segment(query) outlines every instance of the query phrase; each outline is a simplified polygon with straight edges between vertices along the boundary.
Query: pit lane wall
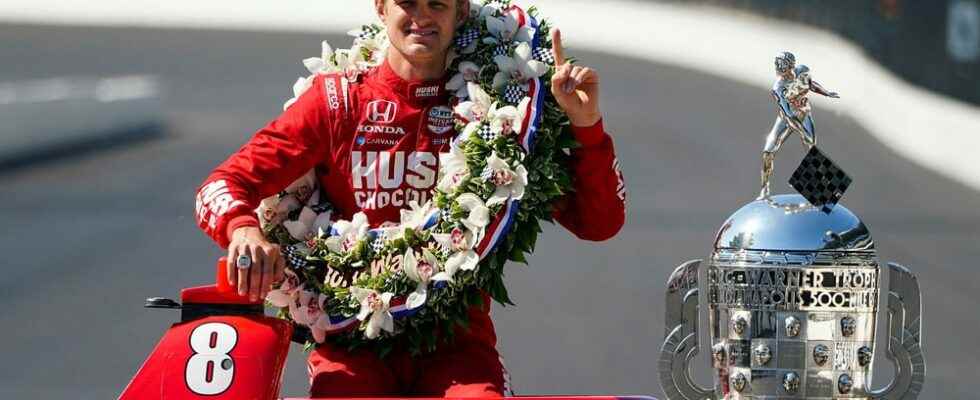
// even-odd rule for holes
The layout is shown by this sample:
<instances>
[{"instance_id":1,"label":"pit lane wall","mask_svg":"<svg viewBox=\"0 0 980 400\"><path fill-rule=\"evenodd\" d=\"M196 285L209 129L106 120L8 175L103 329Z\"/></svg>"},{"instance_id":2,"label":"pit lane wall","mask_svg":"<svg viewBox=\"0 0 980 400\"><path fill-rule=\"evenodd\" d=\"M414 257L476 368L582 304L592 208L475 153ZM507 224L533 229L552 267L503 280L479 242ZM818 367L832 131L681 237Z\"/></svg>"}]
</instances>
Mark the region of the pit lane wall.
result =
<instances>
[{"instance_id":1,"label":"pit lane wall","mask_svg":"<svg viewBox=\"0 0 980 400\"><path fill-rule=\"evenodd\" d=\"M980 0L786 0L661 0L667 3L697 3L749 12L790 22L805 24L834 32L854 42L868 55L894 74L916 85L974 104L980 104Z\"/></svg>"}]
</instances>

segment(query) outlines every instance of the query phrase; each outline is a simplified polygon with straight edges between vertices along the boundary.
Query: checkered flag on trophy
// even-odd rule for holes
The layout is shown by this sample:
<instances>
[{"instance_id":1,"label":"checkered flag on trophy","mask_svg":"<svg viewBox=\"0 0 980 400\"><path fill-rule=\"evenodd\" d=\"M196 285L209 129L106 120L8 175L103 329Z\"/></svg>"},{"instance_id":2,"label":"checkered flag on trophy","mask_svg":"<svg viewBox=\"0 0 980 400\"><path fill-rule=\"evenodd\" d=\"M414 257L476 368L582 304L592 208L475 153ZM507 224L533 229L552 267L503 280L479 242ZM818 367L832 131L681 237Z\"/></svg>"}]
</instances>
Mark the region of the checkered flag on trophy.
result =
<instances>
[{"instance_id":1,"label":"checkered flag on trophy","mask_svg":"<svg viewBox=\"0 0 980 400\"><path fill-rule=\"evenodd\" d=\"M853 180L837 165L814 145L806 155L789 180L789 184L814 206L820 208L827 213L837 204Z\"/></svg>"}]
</instances>

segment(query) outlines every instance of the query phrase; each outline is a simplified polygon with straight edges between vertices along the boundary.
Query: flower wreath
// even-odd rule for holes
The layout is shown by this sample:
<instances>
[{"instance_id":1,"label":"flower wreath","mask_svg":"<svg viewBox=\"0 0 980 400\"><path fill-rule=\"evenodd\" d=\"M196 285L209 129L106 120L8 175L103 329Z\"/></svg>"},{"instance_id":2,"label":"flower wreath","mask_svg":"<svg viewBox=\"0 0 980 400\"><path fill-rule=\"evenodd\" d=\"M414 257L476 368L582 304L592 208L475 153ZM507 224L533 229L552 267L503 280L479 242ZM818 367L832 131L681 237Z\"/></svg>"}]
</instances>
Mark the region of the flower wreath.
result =
<instances>
[{"instance_id":1,"label":"flower wreath","mask_svg":"<svg viewBox=\"0 0 980 400\"><path fill-rule=\"evenodd\" d=\"M316 188L316 179L312 171L276 195L264 200L256 211L267 237L280 244L289 262L284 283L267 295L267 302L280 309L279 315L309 329L308 348L327 339L351 347L373 344L384 355L396 340L405 340L413 353L434 350L440 338L451 340L455 326L467 327L467 309L483 303L483 292L501 304L512 304L503 282L503 265L509 260L526 263L525 254L533 251L542 218L551 222L552 202L571 189L571 179L563 167L574 140L566 128L568 118L550 95L550 76L555 72L548 23L539 19L533 6L526 11L506 0L471 0L471 18L457 30L447 67L455 73L445 86L452 94L457 134L448 153L440 154L437 188L426 204L411 203L409 209L401 210L401 222L370 230L364 213L331 223L330 205ZM368 25L349 33L356 38L351 49L334 50L324 41L322 56L302 61L312 75L296 82L290 105L309 88L316 74L341 73L354 76L383 62L388 44L387 34L380 25Z\"/></svg>"}]
</instances>

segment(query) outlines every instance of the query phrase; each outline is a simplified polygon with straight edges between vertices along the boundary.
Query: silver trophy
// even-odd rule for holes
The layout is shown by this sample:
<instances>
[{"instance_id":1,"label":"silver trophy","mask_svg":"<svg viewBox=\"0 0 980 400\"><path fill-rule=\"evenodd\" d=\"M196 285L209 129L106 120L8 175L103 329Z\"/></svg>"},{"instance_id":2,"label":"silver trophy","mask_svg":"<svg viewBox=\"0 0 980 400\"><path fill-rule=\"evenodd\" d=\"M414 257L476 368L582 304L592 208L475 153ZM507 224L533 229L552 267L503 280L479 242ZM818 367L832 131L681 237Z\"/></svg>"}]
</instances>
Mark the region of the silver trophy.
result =
<instances>
[{"instance_id":1,"label":"silver trophy","mask_svg":"<svg viewBox=\"0 0 980 400\"><path fill-rule=\"evenodd\" d=\"M691 260L678 267L669 278L666 299L666 325L659 364L660 382L668 400L737 399L916 399L921 390L926 373L921 346L920 294L917 280L906 267L890 262L884 269L878 262L874 242L865 224L838 201L851 179L813 146L790 182L802 195L765 195L743 206L728 218L717 233L708 261ZM882 390L870 388L876 343L875 332L880 293L884 295L882 322L887 325L886 356L895 364L896 378ZM707 329L715 386L702 388L689 376L689 362L699 353L699 323Z\"/></svg>"},{"instance_id":2,"label":"silver trophy","mask_svg":"<svg viewBox=\"0 0 980 400\"><path fill-rule=\"evenodd\" d=\"M812 78L809 68L805 65L796 66L796 57L791 52L783 52L776 56L774 62L777 78L770 92L771 96L777 107L777 117L765 141L762 154L763 163L759 198L769 197L770 191L770 181L773 171L775 155L788 137L795 132L799 135L805 147L812 148L816 145L816 132L808 96L812 92L833 98L840 98L836 92L831 92L824 88Z\"/></svg>"}]
</instances>

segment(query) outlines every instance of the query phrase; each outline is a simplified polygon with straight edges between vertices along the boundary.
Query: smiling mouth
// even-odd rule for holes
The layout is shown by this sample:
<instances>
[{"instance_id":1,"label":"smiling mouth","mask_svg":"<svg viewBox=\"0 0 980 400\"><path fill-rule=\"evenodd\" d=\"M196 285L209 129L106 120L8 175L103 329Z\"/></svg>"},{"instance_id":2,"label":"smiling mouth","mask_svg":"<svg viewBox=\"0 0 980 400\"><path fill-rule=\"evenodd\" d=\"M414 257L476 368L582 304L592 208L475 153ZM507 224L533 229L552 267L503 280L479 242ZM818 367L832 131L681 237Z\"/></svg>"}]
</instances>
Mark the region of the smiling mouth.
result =
<instances>
[{"instance_id":1,"label":"smiling mouth","mask_svg":"<svg viewBox=\"0 0 980 400\"><path fill-rule=\"evenodd\" d=\"M437 35L437 31L434 29L408 29L406 32L407 35L422 37L433 37Z\"/></svg>"}]
</instances>

